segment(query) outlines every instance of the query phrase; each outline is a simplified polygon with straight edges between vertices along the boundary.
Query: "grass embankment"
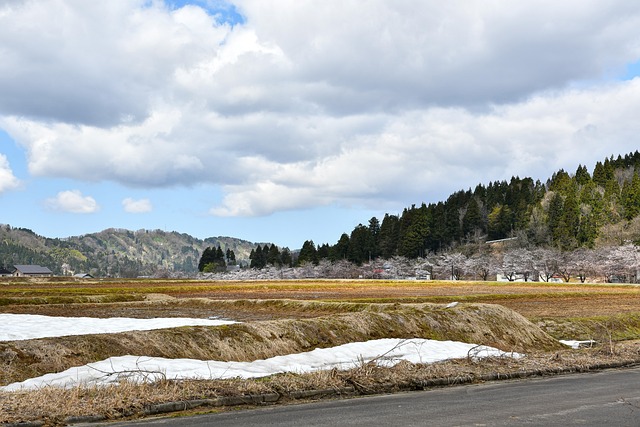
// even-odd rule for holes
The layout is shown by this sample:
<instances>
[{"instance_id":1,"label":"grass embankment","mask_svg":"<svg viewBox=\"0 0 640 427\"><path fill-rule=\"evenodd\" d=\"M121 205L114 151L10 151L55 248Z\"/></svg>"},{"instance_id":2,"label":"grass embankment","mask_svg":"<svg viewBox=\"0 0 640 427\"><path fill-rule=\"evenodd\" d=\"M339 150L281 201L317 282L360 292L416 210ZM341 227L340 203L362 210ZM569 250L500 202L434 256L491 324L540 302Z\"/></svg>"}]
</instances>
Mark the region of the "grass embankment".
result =
<instances>
[{"instance_id":1,"label":"grass embankment","mask_svg":"<svg viewBox=\"0 0 640 427\"><path fill-rule=\"evenodd\" d=\"M585 372L607 366L640 362L637 345L620 344L614 353L600 349L562 350L550 353L536 352L519 359L506 357L477 360L468 358L423 365L403 362L391 368L378 367L373 364L364 364L347 371L330 370L304 374L287 373L256 380L217 380L161 381L151 384L137 384L125 383L117 386L65 389L46 388L28 392L0 393L0 422L18 423L28 421L42 422L44 426L62 426L73 420L81 422L139 418L156 413L180 411L184 414L209 413L230 409L219 405L227 398L239 404L285 403L306 398L315 399L343 395L364 395L426 389L431 387L482 381L495 378L518 378L535 375L549 375L564 372Z\"/></svg>"},{"instance_id":2,"label":"grass embankment","mask_svg":"<svg viewBox=\"0 0 640 427\"><path fill-rule=\"evenodd\" d=\"M562 339L568 337L578 340L594 340L600 342L607 342L611 341L615 342L640 339L640 313L625 313L616 315L604 316L578 317L532 319L532 321L542 328L545 332L558 339Z\"/></svg>"},{"instance_id":3,"label":"grass embankment","mask_svg":"<svg viewBox=\"0 0 640 427\"><path fill-rule=\"evenodd\" d=\"M383 338L423 338L460 341L488 345L508 351L529 351L535 349L559 349L559 344L533 324L517 313L497 305L461 304L449 310L440 305L353 305L342 303L336 310L355 310L356 312L331 315L308 319L288 319L245 323L214 327L186 327L142 332L138 331L115 334L72 336L0 343L0 384L4 385L29 378L108 358L130 354L171 358L189 358L226 361L248 361L361 341ZM257 307L261 302L252 302Z\"/></svg>"},{"instance_id":4,"label":"grass embankment","mask_svg":"<svg viewBox=\"0 0 640 427\"><path fill-rule=\"evenodd\" d=\"M155 384L67 390L49 389L17 393L0 393L0 422L41 420L55 426L68 416L98 414L108 419L144 413L149 404L273 392L286 402L288 393L301 390L353 388L360 394L418 388L434 379L448 378L444 383L482 379L488 372L514 376L526 371L549 373L559 370L587 370L599 365L640 359L637 342L616 343L617 339L640 339L640 288L627 286L534 283L306 280L302 281L224 282L156 280L114 280L78 281L41 279L0 281L0 312L107 317L206 317L217 314L247 323L218 327L188 327L155 331L43 339L0 343L0 385L114 356L133 354L175 358L250 360L384 337L416 337L473 342L526 353L523 359L458 360L429 365L401 364L393 369L365 365L347 372L330 371L304 375L285 374L257 380L164 381ZM586 350L563 350L551 337L561 339L595 339L606 345ZM453 301L462 302L451 310L432 303L447 303Z\"/></svg>"}]
</instances>

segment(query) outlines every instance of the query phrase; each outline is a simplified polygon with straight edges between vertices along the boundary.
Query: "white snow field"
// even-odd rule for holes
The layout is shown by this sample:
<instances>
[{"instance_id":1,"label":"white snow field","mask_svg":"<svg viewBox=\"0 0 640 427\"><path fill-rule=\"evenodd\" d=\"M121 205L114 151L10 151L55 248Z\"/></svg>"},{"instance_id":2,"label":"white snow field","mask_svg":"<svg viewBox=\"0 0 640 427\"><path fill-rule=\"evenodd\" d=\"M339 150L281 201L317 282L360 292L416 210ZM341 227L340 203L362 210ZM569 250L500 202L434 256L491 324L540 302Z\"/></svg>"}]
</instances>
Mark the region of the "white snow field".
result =
<instances>
[{"instance_id":1,"label":"white snow field","mask_svg":"<svg viewBox=\"0 0 640 427\"><path fill-rule=\"evenodd\" d=\"M136 382L163 379L214 379L262 377L285 372L303 373L332 368L347 369L372 361L385 366L391 366L402 360L418 363L431 363L452 358L500 356L521 357L516 353L506 353L494 348L458 342L420 339L381 339L371 341L351 343L335 347L247 362L204 361L189 359L170 359L142 356L128 356L116 357L55 373L0 387L0 391L13 391L39 388L48 386L69 388L79 386L100 386L117 383L125 379ZM71 318L68 323L63 318L40 316L2 314L0 318L0 340L25 339L32 336L32 331L36 328L39 337L123 331L127 323L132 330L139 330L140 325L147 326L151 329L168 328L186 324L225 324L231 322L205 319L149 319L155 322L147 324L135 322L141 319L105 319ZM63 322L65 330L61 332L61 325L56 322Z\"/></svg>"},{"instance_id":2,"label":"white snow field","mask_svg":"<svg viewBox=\"0 0 640 427\"><path fill-rule=\"evenodd\" d=\"M155 318L147 319L125 318L100 318L78 317L58 317L22 314L0 314L0 341L36 339L40 338L92 334L115 333L129 331L139 331L189 326L217 326L236 322L232 321L213 319L183 318Z\"/></svg>"}]
</instances>

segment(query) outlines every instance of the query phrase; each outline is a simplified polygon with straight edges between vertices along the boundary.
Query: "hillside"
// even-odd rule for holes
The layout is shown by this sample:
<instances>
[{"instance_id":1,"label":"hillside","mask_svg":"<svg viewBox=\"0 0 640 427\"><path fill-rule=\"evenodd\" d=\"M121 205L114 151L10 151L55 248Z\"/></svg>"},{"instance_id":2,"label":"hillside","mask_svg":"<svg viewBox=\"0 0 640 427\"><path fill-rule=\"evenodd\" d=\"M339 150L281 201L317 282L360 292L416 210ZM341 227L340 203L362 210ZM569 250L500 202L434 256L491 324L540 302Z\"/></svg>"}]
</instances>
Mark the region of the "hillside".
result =
<instances>
[{"instance_id":1,"label":"hillside","mask_svg":"<svg viewBox=\"0 0 640 427\"><path fill-rule=\"evenodd\" d=\"M48 267L56 274L90 273L97 277L129 277L176 274L187 275L197 272L197 268L200 257L206 247L220 247L224 250L231 249L236 255L238 262L246 262L252 249L256 247L254 243L230 237L211 237L204 240L198 239L186 234L156 230L142 230L134 231L119 229L109 229L95 233L61 239L46 238L24 228L14 228L9 225L0 225L0 266L10 266L16 264L38 264Z\"/></svg>"},{"instance_id":2,"label":"hillside","mask_svg":"<svg viewBox=\"0 0 640 427\"><path fill-rule=\"evenodd\" d=\"M380 257L386 259L395 256L418 258L475 243L517 237L521 247L549 247L568 252L581 248L593 248L631 243L640 244L640 151L615 158L612 156L596 163L591 172L582 164L572 173L559 169L545 183L528 177L522 178L515 176L508 181L496 181L453 193L444 201L405 208L400 215L386 214L381 222L375 217L355 227L350 234L344 233L335 245L322 244L316 251L312 241L306 241L299 258L316 262L321 259L338 260L346 259L358 264Z\"/></svg>"}]
</instances>

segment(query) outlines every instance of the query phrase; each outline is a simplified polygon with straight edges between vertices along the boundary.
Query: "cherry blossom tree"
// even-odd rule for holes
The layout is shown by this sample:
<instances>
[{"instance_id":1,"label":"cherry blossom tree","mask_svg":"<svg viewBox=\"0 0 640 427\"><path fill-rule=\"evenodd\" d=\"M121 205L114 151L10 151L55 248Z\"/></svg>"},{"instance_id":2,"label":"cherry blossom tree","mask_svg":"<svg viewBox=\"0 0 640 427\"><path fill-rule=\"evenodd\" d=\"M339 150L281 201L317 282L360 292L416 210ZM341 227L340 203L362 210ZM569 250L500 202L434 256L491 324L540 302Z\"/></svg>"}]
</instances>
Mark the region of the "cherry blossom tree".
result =
<instances>
[{"instance_id":1,"label":"cherry blossom tree","mask_svg":"<svg viewBox=\"0 0 640 427\"><path fill-rule=\"evenodd\" d=\"M560 251L555 248L543 248L541 247L536 249L531 253L533 266L538 273L541 280L548 283L559 271L558 260Z\"/></svg>"},{"instance_id":2,"label":"cherry blossom tree","mask_svg":"<svg viewBox=\"0 0 640 427\"><path fill-rule=\"evenodd\" d=\"M464 268L466 272L473 273L475 278L479 278L485 281L490 279L488 278L498 271L498 264L495 255L488 251L479 251L470 256L466 259Z\"/></svg>"},{"instance_id":3,"label":"cherry blossom tree","mask_svg":"<svg viewBox=\"0 0 640 427\"><path fill-rule=\"evenodd\" d=\"M596 253L593 249L581 248L575 251L571 254L572 262L575 267L575 272L581 283L585 283L587 278L595 275L597 271L597 262Z\"/></svg>"},{"instance_id":4,"label":"cherry blossom tree","mask_svg":"<svg viewBox=\"0 0 640 427\"><path fill-rule=\"evenodd\" d=\"M464 254L457 252L451 252L442 253L437 259L435 267L440 277L446 277L452 280L459 280L464 272L466 257Z\"/></svg>"}]
</instances>

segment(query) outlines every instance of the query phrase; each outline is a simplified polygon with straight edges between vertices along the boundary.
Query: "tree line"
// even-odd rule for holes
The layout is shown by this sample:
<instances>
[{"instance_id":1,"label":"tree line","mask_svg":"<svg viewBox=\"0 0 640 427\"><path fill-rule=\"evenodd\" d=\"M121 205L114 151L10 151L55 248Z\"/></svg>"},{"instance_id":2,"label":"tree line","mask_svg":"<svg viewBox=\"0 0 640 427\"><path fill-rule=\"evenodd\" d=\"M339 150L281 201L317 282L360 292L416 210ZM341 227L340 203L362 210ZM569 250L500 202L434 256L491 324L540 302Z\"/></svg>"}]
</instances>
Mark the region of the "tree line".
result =
<instances>
[{"instance_id":1,"label":"tree line","mask_svg":"<svg viewBox=\"0 0 640 427\"><path fill-rule=\"evenodd\" d=\"M443 201L404 208L401 214L385 214L382 221L373 216L364 226L361 222L349 233L343 233L335 244L316 245L312 240L306 240L298 252L292 252L287 248L280 249L274 244L258 245L251 253L249 266L258 270L269 266L289 267L307 264L317 265L324 261L332 262L345 261L358 265L380 259L402 258L417 259L436 254L467 251L481 243L517 237L521 248L547 248L564 252L629 243L640 244L640 151L635 151L624 156L610 157L597 162L591 174L585 165L579 165L573 174L561 169L554 173L546 182L514 176L510 180L494 181L485 185L479 184L473 189L456 191Z\"/></svg>"},{"instance_id":2,"label":"tree line","mask_svg":"<svg viewBox=\"0 0 640 427\"><path fill-rule=\"evenodd\" d=\"M528 178L512 177L510 181L495 181L486 185L479 184L473 189L453 193L444 201L405 208L400 215L386 214L381 222L373 216L366 225L359 224L348 234L344 232L334 245L323 244L317 247L312 240L305 241L299 255L299 261L317 263L324 259L332 261L345 260L359 264L379 258L387 259L398 256L414 259L475 243L515 237L533 247L545 247L568 251L611 244L622 244L627 240L640 244L640 234L635 223L640 213L640 151L623 156L611 157L597 163L591 173L582 164L571 174L561 169L544 183Z\"/></svg>"},{"instance_id":3,"label":"tree line","mask_svg":"<svg viewBox=\"0 0 640 427\"><path fill-rule=\"evenodd\" d=\"M526 248L521 245L517 238L504 241L467 245L461 250L451 250L412 259L395 255L388 259L378 258L360 265L345 260L331 261L323 259L316 264L306 262L294 267L267 265L262 268L239 269L231 273L210 273L204 276L211 279L258 280L324 278L337 279L379 279L456 280L501 281L580 282L636 283L640 281L640 248L633 244L578 249L574 251L565 251L551 247Z\"/></svg>"},{"instance_id":4,"label":"tree line","mask_svg":"<svg viewBox=\"0 0 640 427\"><path fill-rule=\"evenodd\" d=\"M209 247L205 248L198 264L198 270L205 273L220 272L226 271L228 265L234 265L236 262L236 257L234 251L228 248L224 251L222 250L220 244L216 247Z\"/></svg>"}]
</instances>

